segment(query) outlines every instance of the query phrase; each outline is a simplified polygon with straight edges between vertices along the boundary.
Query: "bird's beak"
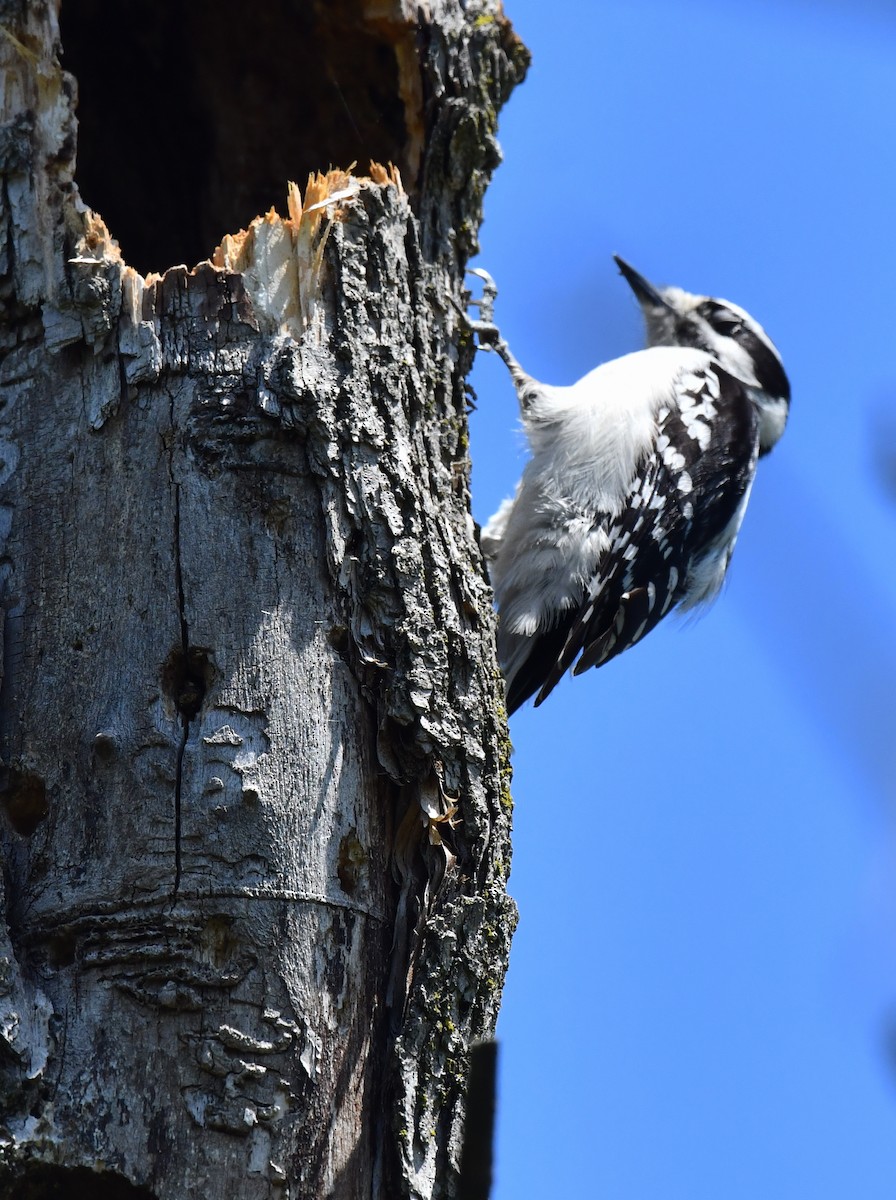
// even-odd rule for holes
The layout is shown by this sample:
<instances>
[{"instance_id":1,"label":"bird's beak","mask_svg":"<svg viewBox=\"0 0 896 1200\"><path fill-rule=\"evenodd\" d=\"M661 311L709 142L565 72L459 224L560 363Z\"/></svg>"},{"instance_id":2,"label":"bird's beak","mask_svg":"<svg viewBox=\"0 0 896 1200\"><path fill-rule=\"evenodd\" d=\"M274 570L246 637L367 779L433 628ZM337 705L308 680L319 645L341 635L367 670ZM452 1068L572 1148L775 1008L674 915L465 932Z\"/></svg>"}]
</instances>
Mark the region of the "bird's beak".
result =
<instances>
[{"instance_id":1,"label":"bird's beak","mask_svg":"<svg viewBox=\"0 0 896 1200\"><path fill-rule=\"evenodd\" d=\"M626 280L634 292L639 304L657 308L663 308L674 311L671 304L667 302L654 286L622 259L614 254L614 259L622 275Z\"/></svg>"}]
</instances>

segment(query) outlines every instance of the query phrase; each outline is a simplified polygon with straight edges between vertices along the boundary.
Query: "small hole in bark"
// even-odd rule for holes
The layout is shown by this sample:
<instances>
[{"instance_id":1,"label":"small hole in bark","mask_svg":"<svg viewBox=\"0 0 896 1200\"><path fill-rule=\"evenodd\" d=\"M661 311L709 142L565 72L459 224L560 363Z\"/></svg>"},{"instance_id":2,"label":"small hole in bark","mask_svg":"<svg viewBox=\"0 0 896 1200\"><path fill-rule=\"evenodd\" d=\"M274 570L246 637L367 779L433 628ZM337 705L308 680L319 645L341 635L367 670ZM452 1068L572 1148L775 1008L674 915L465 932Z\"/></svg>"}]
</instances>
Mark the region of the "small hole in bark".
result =
<instances>
[{"instance_id":1,"label":"small hole in bark","mask_svg":"<svg viewBox=\"0 0 896 1200\"><path fill-rule=\"evenodd\" d=\"M62 931L50 937L47 943L47 948L49 960L52 966L56 968L68 967L74 963L76 956L77 939L73 931Z\"/></svg>"},{"instance_id":2,"label":"small hole in bark","mask_svg":"<svg viewBox=\"0 0 896 1200\"><path fill-rule=\"evenodd\" d=\"M178 646L171 653L163 666L161 680L164 691L173 702L178 712L188 721L193 720L200 710L205 696L214 676L214 671L207 650L191 647L186 653Z\"/></svg>"},{"instance_id":3,"label":"small hole in bark","mask_svg":"<svg viewBox=\"0 0 896 1200\"><path fill-rule=\"evenodd\" d=\"M273 205L285 212L287 180L304 183L309 172L358 162L364 171L370 159L398 164L407 187L413 186L396 43L414 53L414 25L384 16L387 7L350 0L268 0L252 7L251 21L241 0L65 0L60 13L63 66L78 79L78 147L76 177L83 200L102 215L128 263L144 273L180 263L191 265L208 258L225 233L235 233Z\"/></svg>"},{"instance_id":4,"label":"small hole in bark","mask_svg":"<svg viewBox=\"0 0 896 1200\"><path fill-rule=\"evenodd\" d=\"M337 874L343 891L348 895L354 894L367 862L367 853L358 838L356 830L352 829L341 839L337 869Z\"/></svg>"},{"instance_id":5,"label":"small hole in bark","mask_svg":"<svg viewBox=\"0 0 896 1200\"><path fill-rule=\"evenodd\" d=\"M42 1164L21 1168L0 1169L0 1200L69 1200L73 1197L83 1196L95 1200L157 1200L155 1193L146 1188L134 1185L123 1176L109 1171L96 1172L80 1167L70 1168Z\"/></svg>"},{"instance_id":6,"label":"small hole in bark","mask_svg":"<svg viewBox=\"0 0 896 1200\"><path fill-rule=\"evenodd\" d=\"M49 812L45 784L42 778L33 772L10 766L7 772L0 798L10 823L14 831L24 837L31 837Z\"/></svg>"},{"instance_id":7,"label":"small hole in bark","mask_svg":"<svg viewBox=\"0 0 896 1200\"><path fill-rule=\"evenodd\" d=\"M93 740L93 751L96 759L104 762L108 762L114 757L117 747L116 739L113 733L109 731L104 730L97 733Z\"/></svg>"},{"instance_id":8,"label":"small hole in bark","mask_svg":"<svg viewBox=\"0 0 896 1200\"><path fill-rule=\"evenodd\" d=\"M335 625L329 630L328 639L332 647L339 653L345 653L349 646L349 631L343 626Z\"/></svg>"}]
</instances>

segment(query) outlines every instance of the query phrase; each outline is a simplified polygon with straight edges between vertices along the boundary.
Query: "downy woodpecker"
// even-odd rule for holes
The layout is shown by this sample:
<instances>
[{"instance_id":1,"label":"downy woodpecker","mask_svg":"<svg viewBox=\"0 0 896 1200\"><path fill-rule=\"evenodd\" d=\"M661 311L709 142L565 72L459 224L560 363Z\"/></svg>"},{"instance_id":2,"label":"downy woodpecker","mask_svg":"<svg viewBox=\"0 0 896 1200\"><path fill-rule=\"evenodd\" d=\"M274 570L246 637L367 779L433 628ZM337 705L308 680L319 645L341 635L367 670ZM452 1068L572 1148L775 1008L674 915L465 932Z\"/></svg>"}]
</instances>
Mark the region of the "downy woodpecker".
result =
<instances>
[{"instance_id":1,"label":"downy woodpecker","mask_svg":"<svg viewBox=\"0 0 896 1200\"><path fill-rule=\"evenodd\" d=\"M600 365L570 387L552 387L535 381L520 367L493 321L496 286L485 272L473 271L485 281L478 320L471 323L482 348L497 351L511 372L531 453L514 497L504 502L482 531L482 543L499 611L498 655L505 676L508 714L534 694L539 705L574 663L574 674L602 665L644 637L674 606L683 611L713 599L721 588L747 504L757 462L781 437L789 413L790 387L776 348L759 324L737 305L671 287L658 290L617 256L616 263L635 294L647 323L647 348Z\"/></svg>"}]
</instances>

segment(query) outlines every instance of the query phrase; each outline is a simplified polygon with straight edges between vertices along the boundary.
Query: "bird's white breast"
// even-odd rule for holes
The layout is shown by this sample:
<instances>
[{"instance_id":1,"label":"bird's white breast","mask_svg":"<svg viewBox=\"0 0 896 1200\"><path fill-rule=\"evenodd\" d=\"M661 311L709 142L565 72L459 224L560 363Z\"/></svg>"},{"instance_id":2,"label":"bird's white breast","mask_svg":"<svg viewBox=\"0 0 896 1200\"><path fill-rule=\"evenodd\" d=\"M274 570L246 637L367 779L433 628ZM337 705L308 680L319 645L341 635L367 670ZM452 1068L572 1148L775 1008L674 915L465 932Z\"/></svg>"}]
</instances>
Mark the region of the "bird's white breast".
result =
<instances>
[{"instance_id":1,"label":"bird's white breast","mask_svg":"<svg viewBox=\"0 0 896 1200\"><path fill-rule=\"evenodd\" d=\"M552 625L555 614L577 604L608 547L608 524L627 505L643 458L655 450L658 415L663 408L677 407L677 396L688 376L705 369L713 360L704 352L680 347L654 347L600 365L570 387L550 387L532 382L525 397L524 424L532 452L513 503L503 505L484 531L483 545L490 560L490 572L501 612L504 635L528 635Z\"/></svg>"},{"instance_id":2,"label":"bird's white breast","mask_svg":"<svg viewBox=\"0 0 896 1200\"><path fill-rule=\"evenodd\" d=\"M532 474L539 476L542 487L591 512L597 510L616 515L629 496L638 463L654 446L659 409L677 405L676 393L685 375L704 369L713 361L704 351L678 347L655 347L635 352L598 366L569 388L542 388L523 419L533 454Z\"/></svg>"}]
</instances>

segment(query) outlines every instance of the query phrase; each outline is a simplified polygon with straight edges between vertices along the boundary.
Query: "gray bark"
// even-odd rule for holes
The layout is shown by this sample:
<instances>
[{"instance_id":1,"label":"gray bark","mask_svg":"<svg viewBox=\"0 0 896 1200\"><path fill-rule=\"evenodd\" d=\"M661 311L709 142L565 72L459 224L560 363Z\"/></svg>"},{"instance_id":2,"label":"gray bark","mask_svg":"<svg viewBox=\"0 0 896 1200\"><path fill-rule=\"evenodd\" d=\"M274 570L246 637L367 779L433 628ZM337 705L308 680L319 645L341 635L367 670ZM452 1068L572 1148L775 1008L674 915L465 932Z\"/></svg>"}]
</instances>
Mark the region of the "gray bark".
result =
<instances>
[{"instance_id":1,"label":"gray bark","mask_svg":"<svg viewBox=\"0 0 896 1200\"><path fill-rule=\"evenodd\" d=\"M0 138L0 510L4 677L0 705L4 917L0 962L0 1196L48 1196L80 1182L105 1197L443 1197L455 1194L467 1047L493 1030L515 914L504 887L509 863L509 750L493 642L493 611L469 512L464 376L473 351L455 306L488 175L496 162L495 112L525 69L525 54L494 1L366 2L351 18L365 34L386 29L397 63L406 126L405 181L382 167L363 177L331 173L291 196L289 217L269 216L220 246L212 261L144 278L126 264L106 227L77 194L72 82L59 67L57 8L44 0L0 3L3 122Z\"/></svg>"}]
</instances>

